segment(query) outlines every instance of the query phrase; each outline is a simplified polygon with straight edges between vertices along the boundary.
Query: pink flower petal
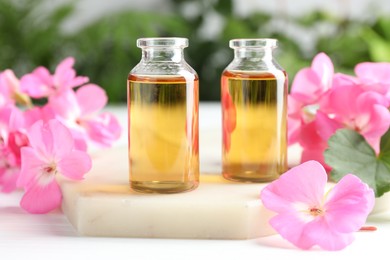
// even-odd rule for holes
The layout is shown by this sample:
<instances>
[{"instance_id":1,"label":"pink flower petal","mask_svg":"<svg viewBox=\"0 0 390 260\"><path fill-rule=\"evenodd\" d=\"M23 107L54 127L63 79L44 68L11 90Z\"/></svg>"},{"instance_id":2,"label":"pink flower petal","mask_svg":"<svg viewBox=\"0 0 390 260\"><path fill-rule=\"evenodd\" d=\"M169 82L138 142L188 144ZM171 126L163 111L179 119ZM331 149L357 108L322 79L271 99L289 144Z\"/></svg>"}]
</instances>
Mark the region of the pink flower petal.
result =
<instances>
[{"instance_id":1,"label":"pink flower petal","mask_svg":"<svg viewBox=\"0 0 390 260\"><path fill-rule=\"evenodd\" d=\"M297 202L306 204L308 207L321 204L323 193L327 180L327 175L322 165L315 161L309 161L295 167L282 174L280 178L274 181L264 188L261 193L261 198L265 207L278 213L282 213L287 211L291 211L291 207Z\"/></svg>"},{"instance_id":2,"label":"pink flower petal","mask_svg":"<svg viewBox=\"0 0 390 260\"><path fill-rule=\"evenodd\" d=\"M375 62L377 63L369 62L359 63L355 68L355 72L358 77L360 86L367 91L374 91L384 96L390 95L390 78L389 73L390 67L390 63L385 63Z\"/></svg>"},{"instance_id":3,"label":"pink flower petal","mask_svg":"<svg viewBox=\"0 0 390 260\"><path fill-rule=\"evenodd\" d=\"M309 249L316 244L311 240L306 238L303 233L306 222L302 218L301 214L297 212L289 212L285 213L282 213L274 217L270 220L270 224L282 237L301 249Z\"/></svg>"},{"instance_id":4,"label":"pink flower petal","mask_svg":"<svg viewBox=\"0 0 390 260\"><path fill-rule=\"evenodd\" d=\"M87 84L78 89L76 93L77 100L80 107L81 113L83 115L87 115L93 113L95 113L102 109L106 104L108 99L105 90L100 87L94 84Z\"/></svg>"},{"instance_id":5,"label":"pink flower petal","mask_svg":"<svg viewBox=\"0 0 390 260\"><path fill-rule=\"evenodd\" d=\"M69 91L64 91L60 94L62 95L51 96L49 100L49 104L51 108L57 117L72 124L75 124L77 119L79 118L81 114L81 110L78 103L77 98L73 90L67 90Z\"/></svg>"},{"instance_id":6,"label":"pink flower petal","mask_svg":"<svg viewBox=\"0 0 390 260\"><path fill-rule=\"evenodd\" d=\"M324 207L326 211L326 220L333 229L339 232L345 233L357 231L360 229L365 222L368 215L371 211L374 205L375 197L373 190L366 184L362 182L359 178L352 174L348 174L340 180L328 194Z\"/></svg>"},{"instance_id":7,"label":"pink flower petal","mask_svg":"<svg viewBox=\"0 0 390 260\"><path fill-rule=\"evenodd\" d=\"M23 112L16 106L12 108L12 111L9 120L9 130L12 131L19 131L24 129L25 127L25 118Z\"/></svg>"},{"instance_id":8,"label":"pink flower petal","mask_svg":"<svg viewBox=\"0 0 390 260\"><path fill-rule=\"evenodd\" d=\"M74 57L69 57L65 59L57 66L54 76L55 84L57 88L58 92L57 94L59 94L70 89L88 82L88 77L76 77L76 72L73 68L75 61Z\"/></svg>"},{"instance_id":9,"label":"pink flower petal","mask_svg":"<svg viewBox=\"0 0 390 260\"><path fill-rule=\"evenodd\" d=\"M49 130L48 132L50 132L52 136L52 154L57 158L62 158L68 154L72 151L74 147L74 143L72 135L69 129L57 120L53 119L55 120L51 120L46 124L48 124Z\"/></svg>"},{"instance_id":10,"label":"pink flower petal","mask_svg":"<svg viewBox=\"0 0 390 260\"><path fill-rule=\"evenodd\" d=\"M19 80L15 75L13 71L9 69L5 69L1 75L1 80L0 85L1 83L2 87L8 89L8 93L11 95L16 92L19 92L20 90L20 85Z\"/></svg>"},{"instance_id":11,"label":"pink flower petal","mask_svg":"<svg viewBox=\"0 0 390 260\"><path fill-rule=\"evenodd\" d=\"M356 101L360 94L364 92L359 86L351 81L345 81L345 78L342 78L335 76L334 85L331 91L329 98L329 102L328 104L332 111L330 112L336 113L338 116L346 119L353 118L358 114L356 105Z\"/></svg>"},{"instance_id":12,"label":"pink flower petal","mask_svg":"<svg viewBox=\"0 0 390 260\"><path fill-rule=\"evenodd\" d=\"M35 123L40 120L42 120L44 124L45 123L46 123L50 120L55 119L55 115L50 106L48 105L44 105L46 106L40 107L35 106L30 109L24 111L23 116L25 127L25 128L29 128Z\"/></svg>"},{"instance_id":13,"label":"pink flower petal","mask_svg":"<svg viewBox=\"0 0 390 260\"><path fill-rule=\"evenodd\" d=\"M47 69L43 67L38 67L38 68L34 70L31 74L27 74L21 78L20 82L22 91L28 93L31 97L36 98L40 98L49 96L52 91L53 83L53 81L52 77Z\"/></svg>"},{"instance_id":14,"label":"pink flower petal","mask_svg":"<svg viewBox=\"0 0 390 260\"><path fill-rule=\"evenodd\" d=\"M322 248L326 250L332 250L330 251L340 250L344 248L353 242L354 238L353 233L340 233L336 231L332 226L333 223L328 223L325 218L321 217L317 217L314 221L310 222L305 226L304 231L305 240L310 241L318 245Z\"/></svg>"},{"instance_id":15,"label":"pink flower petal","mask_svg":"<svg viewBox=\"0 0 390 260\"><path fill-rule=\"evenodd\" d=\"M291 145L297 142L298 142L300 134L300 128L302 124L301 119L297 119L289 117L288 120L288 144Z\"/></svg>"},{"instance_id":16,"label":"pink flower petal","mask_svg":"<svg viewBox=\"0 0 390 260\"><path fill-rule=\"evenodd\" d=\"M329 57L324 53L318 53L314 58L312 62L311 69L315 72L316 72L319 77L321 81L321 85L323 86L323 92L324 92L331 88L334 71L334 69L333 64Z\"/></svg>"},{"instance_id":17,"label":"pink flower petal","mask_svg":"<svg viewBox=\"0 0 390 260\"><path fill-rule=\"evenodd\" d=\"M88 150L88 146L87 141L89 141L88 138L88 136L83 128L79 129L70 129L74 140L74 146L75 150L78 150L86 152Z\"/></svg>"},{"instance_id":18,"label":"pink flower petal","mask_svg":"<svg viewBox=\"0 0 390 260\"><path fill-rule=\"evenodd\" d=\"M316 126L316 131L321 138L322 140L327 141L338 129L343 128L343 124L335 120L328 117L328 115L318 110L316 114L316 118L315 122Z\"/></svg>"},{"instance_id":19,"label":"pink flower petal","mask_svg":"<svg viewBox=\"0 0 390 260\"><path fill-rule=\"evenodd\" d=\"M58 163L58 167L61 174L71 179L78 180L82 180L85 173L86 173L90 170L92 166L92 162L91 159L87 153L80 151L76 150L63 157Z\"/></svg>"},{"instance_id":20,"label":"pink flower petal","mask_svg":"<svg viewBox=\"0 0 390 260\"><path fill-rule=\"evenodd\" d=\"M27 146L29 145L29 141L27 136L23 133L18 131L12 131L14 132L10 132L8 138L8 147L16 157L18 162L19 161L20 161L21 156L21 152L20 151L22 147Z\"/></svg>"},{"instance_id":21,"label":"pink flower petal","mask_svg":"<svg viewBox=\"0 0 390 260\"><path fill-rule=\"evenodd\" d=\"M19 179L20 170L18 167L14 166L12 167L10 167L0 174L0 183L2 187L1 191L5 193L10 193L14 191L17 187L16 182L17 184L18 177Z\"/></svg>"},{"instance_id":22,"label":"pink flower petal","mask_svg":"<svg viewBox=\"0 0 390 260\"><path fill-rule=\"evenodd\" d=\"M28 137L30 142L30 146L37 151L37 152L42 159L48 157L46 156L52 152L52 146L53 142L51 133L47 131L49 130L48 129L44 127L44 124L42 120L40 120L33 124L28 131Z\"/></svg>"},{"instance_id":23,"label":"pink flower petal","mask_svg":"<svg viewBox=\"0 0 390 260\"><path fill-rule=\"evenodd\" d=\"M371 91L367 91L362 93L358 96L356 101L357 111L360 114L366 113L370 113L371 110L374 105L380 105L387 108L389 106L389 102L386 97L376 92Z\"/></svg>"},{"instance_id":24,"label":"pink flower petal","mask_svg":"<svg viewBox=\"0 0 390 260\"><path fill-rule=\"evenodd\" d=\"M371 112L369 122L366 127L362 133L365 137L374 138L379 138L389 129L390 125L390 114L388 109L387 108L380 105L374 105Z\"/></svg>"},{"instance_id":25,"label":"pink flower petal","mask_svg":"<svg viewBox=\"0 0 390 260\"><path fill-rule=\"evenodd\" d=\"M25 194L24 194L20 203L20 206L28 212L35 214L42 214L47 213L57 208L61 205L62 197L61 191L56 181L53 180L52 182L44 186L39 185L41 184L36 183L27 189Z\"/></svg>"},{"instance_id":26,"label":"pink flower petal","mask_svg":"<svg viewBox=\"0 0 390 260\"><path fill-rule=\"evenodd\" d=\"M98 116L95 116L94 119L82 122L85 128L90 139L99 144L105 147L109 146L120 137L121 133L121 127L118 121L112 114L108 113L103 113Z\"/></svg>"},{"instance_id":27,"label":"pink flower petal","mask_svg":"<svg viewBox=\"0 0 390 260\"><path fill-rule=\"evenodd\" d=\"M302 112L302 109L304 105L299 101L295 99L292 95L289 95L288 98L288 116L291 117L300 117Z\"/></svg>"},{"instance_id":28,"label":"pink flower petal","mask_svg":"<svg viewBox=\"0 0 390 260\"><path fill-rule=\"evenodd\" d=\"M28 132L28 139L30 140L30 144L42 161L49 161L49 160L54 162L61 158L67 154L73 149L74 145L73 138L71 132L62 124L57 120L53 119L46 123L41 120L32 125Z\"/></svg>"},{"instance_id":29,"label":"pink flower petal","mask_svg":"<svg viewBox=\"0 0 390 260\"><path fill-rule=\"evenodd\" d=\"M69 86L70 88L74 88L75 87L80 86L88 82L89 80L89 78L85 76L78 76L74 78L70 81Z\"/></svg>"},{"instance_id":30,"label":"pink flower petal","mask_svg":"<svg viewBox=\"0 0 390 260\"><path fill-rule=\"evenodd\" d=\"M17 186L20 187L27 187L31 186L31 183L35 183L37 180L41 171L42 167L45 163L44 158L39 157L34 149L30 147L24 147L22 148L21 149L21 169L20 176L17 182Z\"/></svg>"},{"instance_id":31,"label":"pink flower petal","mask_svg":"<svg viewBox=\"0 0 390 260\"><path fill-rule=\"evenodd\" d=\"M379 153L379 150L380 140L383 134L389 129L390 125L390 114L387 108L384 107L380 105L374 105L371 112L370 116L369 123L363 131L361 131L362 135L366 138L367 142L372 146L377 153Z\"/></svg>"},{"instance_id":32,"label":"pink flower petal","mask_svg":"<svg viewBox=\"0 0 390 260\"><path fill-rule=\"evenodd\" d=\"M318 94L322 92L321 80L315 72L312 69L306 68L299 71L296 75L292 84L290 95L294 97L297 100L305 104L310 104L315 102L318 98Z\"/></svg>"},{"instance_id":33,"label":"pink flower petal","mask_svg":"<svg viewBox=\"0 0 390 260\"><path fill-rule=\"evenodd\" d=\"M71 70L75 63L75 59L72 57L68 57L66 58L60 62L56 68L55 73L57 75L62 75L67 74L69 70Z\"/></svg>"},{"instance_id":34,"label":"pink flower petal","mask_svg":"<svg viewBox=\"0 0 390 260\"><path fill-rule=\"evenodd\" d=\"M75 61L73 57L68 57L58 64L55 71L54 76L55 85L60 92L65 91L69 89L68 82L72 80L76 75L76 73L74 69L73 68Z\"/></svg>"},{"instance_id":35,"label":"pink flower petal","mask_svg":"<svg viewBox=\"0 0 390 260\"><path fill-rule=\"evenodd\" d=\"M317 125L316 121L313 121L307 124L304 124L301 126L299 140L300 145L305 148L314 148L318 147L318 145L324 142L324 141L318 133L317 129Z\"/></svg>"},{"instance_id":36,"label":"pink flower petal","mask_svg":"<svg viewBox=\"0 0 390 260\"><path fill-rule=\"evenodd\" d=\"M309 161L314 160L320 163L325 169L328 173L331 169L331 167L325 163L324 155L324 151L326 150L328 146L326 142L323 142L316 145L318 146L310 148L305 148L304 146L301 156L301 163L303 163Z\"/></svg>"}]
</instances>

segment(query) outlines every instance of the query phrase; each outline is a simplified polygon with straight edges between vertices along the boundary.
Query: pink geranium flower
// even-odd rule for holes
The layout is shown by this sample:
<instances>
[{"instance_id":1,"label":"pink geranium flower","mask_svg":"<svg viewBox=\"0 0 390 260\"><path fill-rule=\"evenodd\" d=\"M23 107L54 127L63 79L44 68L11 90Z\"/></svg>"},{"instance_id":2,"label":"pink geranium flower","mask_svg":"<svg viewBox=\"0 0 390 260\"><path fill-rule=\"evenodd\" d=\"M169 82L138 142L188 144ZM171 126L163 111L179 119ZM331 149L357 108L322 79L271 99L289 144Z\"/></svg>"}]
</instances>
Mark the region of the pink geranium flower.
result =
<instances>
[{"instance_id":1,"label":"pink geranium flower","mask_svg":"<svg viewBox=\"0 0 390 260\"><path fill-rule=\"evenodd\" d=\"M342 249L351 243L354 238L353 233L359 230L365 222L374 205L374 191L353 174L348 174L343 178L331 189L325 193L327 181L327 175L321 164L315 161L310 161L302 164L291 169L285 173L277 180L271 183L262 190L261 197L264 206L277 214L270 221L271 226L284 238L292 243L296 246L302 249L308 249L315 245L317 245L326 250L338 250Z\"/></svg>"},{"instance_id":2,"label":"pink geranium flower","mask_svg":"<svg viewBox=\"0 0 390 260\"><path fill-rule=\"evenodd\" d=\"M103 147L109 147L116 140L120 137L121 131L120 125L116 118L111 113L100 113L100 110L107 104L107 96L104 90L100 87L94 84L87 84L78 89L76 92L70 91L65 92L61 95L52 98L49 103L58 119L72 130L74 136L78 142L76 146L80 149L86 148L85 140L89 140Z\"/></svg>"},{"instance_id":3,"label":"pink geranium flower","mask_svg":"<svg viewBox=\"0 0 390 260\"><path fill-rule=\"evenodd\" d=\"M317 119L317 129L323 140L327 140L338 128L348 128L354 130L364 136L368 143L377 151L379 151L379 144L381 136L389 129L390 123L390 114L388 110L389 102L384 95L374 91L368 91L361 87L359 81L352 77L340 74L334 77L334 85L329 95L327 105L323 108L329 115L321 114Z\"/></svg>"},{"instance_id":4,"label":"pink geranium flower","mask_svg":"<svg viewBox=\"0 0 390 260\"><path fill-rule=\"evenodd\" d=\"M49 71L49 70L44 67L39 67L35 69L32 73L26 75L21 78L21 88L31 96L31 97L36 98L50 97L56 95L58 95L68 90L81 85L89 81L88 77L80 76L76 76L76 72L73 68L75 61L73 57L68 57L61 62L56 68L55 72L52 76Z\"/></svg>"},{"instance_id":5,"label":"pink geranium flower","mask_svg":"<svg viewBox=\"0 0 390 260\"><path fill-rule=\"evenodd\" d=\"M311 67L300 70L295 77L293 82L288 100L288 125L289 129L288 134L289 145L300 141L300 127L313 121L314 121L316 111L320 108L321 103L325 102L327 94L332 85L334 70L333 65L329 57L323 53L319 53L313 60Z\"/></svg>"},{"instance_id":6,"label":"pink geranium flower","mask_svg":"<svg viewBox=\"0 0 390 260\"><path fill-rule=\"evenodd\" d=\"M73 138L69 130L58 121L53 119L44 124L41 120L32 125L28 132L28 137L30 141L30 146L21 148L22 159L20 176L17 184L25 189L25 193L20 204L22 208L31 213L46 213L60 206L62 198L62 194L56 179L56 175L61 174L71 179L78 180L83 179L84 174L90 170L91 166L91 160L88 154L74 149L74 143Z\"/></svg>"}]
</instances>

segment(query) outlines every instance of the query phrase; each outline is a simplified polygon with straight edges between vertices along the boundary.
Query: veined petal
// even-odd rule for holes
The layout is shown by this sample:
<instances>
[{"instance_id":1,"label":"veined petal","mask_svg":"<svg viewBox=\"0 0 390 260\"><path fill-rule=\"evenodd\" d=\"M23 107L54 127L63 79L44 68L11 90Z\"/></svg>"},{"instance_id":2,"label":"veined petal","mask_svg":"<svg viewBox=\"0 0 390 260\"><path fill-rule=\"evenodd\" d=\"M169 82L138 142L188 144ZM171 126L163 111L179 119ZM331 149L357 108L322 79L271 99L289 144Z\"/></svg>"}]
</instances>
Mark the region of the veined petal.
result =
<instances>
[{"instance_id":1,"label":"veined petal","mask_svg":"<svg viewBox=\"0 0 390 260\"><path fill-rule=\"evenodd\" d=\"M308 161L298 166L294 167L280 176L280 178L274 181L264 188L261 193L261 198L264 205L267 208L278 213L281 213L293 210L296 204L306 204L308 208L318 206L321 204L323 194L327 179L327 175L321 164L315 161Z\"/></svg>"},{"instance_id":2,"label":"veined petal","mask_svg":"<svg viewBox=\"0 0 390 260\"><path fill-rule=\"evenodd\" d=\"M109 146L116 140L120 137L121 133L121 126L117 120L112 114L108 113L103 113L93 118L95 119L83 121L85 128L90 139L99 144L105 147Z\"/></svg>"},{"instance_id":3,"label":"veined petal","mask_svg":"<svg viewBox=\"0 0 390 260\"><path fill-rule=\"evenodd\" d=\"M375 82L377 82L386 83L382 85L385 86L390 83L390 77L389 73L390 69L390 63L384 62L362 62L364 63L360 63L355 66L355 72L356 74L363 83L363 85L366 81L369 85ZM388 92L384 88L383 92Z\"/></svg>"},{"instance_id":4,"label":"veined petal","mask_svg":"<svg viewBox=\"0 0 390 260\"><path fill-rule=\"evenodd\" d=\"M2 85L8 89L9 93L10 94L15 93L20 91L20 87L19 80L15 75L13 71L9 69L7 69L3 71L1 75L1 85Z\"/></svg>"},{"instance_id":5,"label":"veined petal","mask_svg":"<svg viewBox=\"0 0 390 260\"><path fill-rule=\"evenodd\" d=\"M309 249L316 244L311 240L306 238L303 234L304 228L308 221L304 221L301 216L302 213L296 212L286 212L278 215L274 217L270 220L270 224L282 237L301 249Z\"/></svg>"},{"instance_id":6,"label":"veined petal","mask_svg":"<svg viewBox=\"0 0 390 260\"><path fill-rule=\"evenodd\" d=\"M334 111L330 111L336 114L336 116L344 118L344 120L350 120L350 118L354 118L358 113L358 109L356 105L356 101L360 95L364 92L359 86L360 85L355 84L351 81L348 81L346 84L343 79L340 83L337 80L335 76L334 85L329 96L329 101L328 106Z\"/></svg>"},{"instance_id":7,"label":"veined petal","mask_svg":"<svg viewBox=\"0 0 390 260\"><path fill-rule=\"evenodd\" d=\"M53 119L48 122L48 124L52 137L52 155L54 155L56 159L57 158L62 158L68 154L73 150L74 146L74 142L72 134L69 129L57 120Z\"/></svg>"},{"instance_id":8,"label":"veined petal","mask_svg":"<svg viewBox=\"0 0 390 260\"><path fill-rule=\"evenodd\" d=\"M24 114L19 108L15 106L16 107L12 107L12 111L9 120L9 130L12 131L19 131L25 128L25 118Z\"/></svg>"},{"instance_id":9,"label":"veined petal","mask_svg":"<svg viewBox=\"0 0 390 260\"><path fill-rule=\"evenodd\" d=\"M80 106L81 114L83 115L87 115L93 113L95 113L102 109L106 104L108 99L105 90L100 87L94 84L87 84L78 89L76 93L77 100Z\"/></svg>"},{"instance_id":10,"label":"veined petal","mask_svg":"<svg viewBox=\"0 0 390 260\"><path fill-rule=\"evenodd\" d=\"M311 69L316 72L320 79L323 87L323 92L331 88L333 76L334 72L334 69L333 64L330 58L324 53L318 53L314 58L312 62Z\"/></svg>"},{"instance_id":11,"label":"veined petal","mask_svg":"<svg viewBox=\"0 0 390 260\"><path fill-rule=\"evenodd\" d=\"M89 81L89 79L90 78L81 76L82 77L76 77L76 72L73 68L75 61L74 57L69 57L65 59L57 66L54 76L54 78L58 93L61 93L70 89L81 85Z\"/></svg>"},{"instance_id":12,"label":"veined petal","mask_svg":"<svg viewBox=\"0 0 390 260\"><path fill-rule=\"evenodd\" d=\"M80 86L88 82L89 80L89 78L85 76L77 76L75 77L71 80L68 82L68 88L73 88L79 86Z\"/></svg>"},{"instance_id":13,"label":"veined petal","mask_svg":"<svg viewBox=\"0 0 390 260\"><path fill-rule=\"evenodd\" d=\"M37 183L35 183L27 189L25 194L24 194L20 203L21 207L30 213L37 214L42 214L47 213L57 208L61 205L62 197L61 191L56 181L54 179L52 182L44 186L42 186Z\"/></svg>"},{"instance_id":14,"label":"veined petal","mask_svg":"<svg viewBox=\"0 0 390 260\"><path fill-rule=\"evenodd\" d=\"M58 167L61 174L71 179L78 180L82 180L84 175L90 170L92 166L92 162L91 159L87 153L85 152L75 150L70 153L64 157L58 163Z\"/></svg>"},{"instance_id":15,"label":"veined petal","mask_svg":"<svg viewBox=\"0 0 390 260\"><path fill-rule=\"evenodd\" d=\"M389 111L386 107L379 105L373 105L371 112L369 115L369 120L368 122L362 130L361 133L367 138L369 138L380 139L383 134L389 129L390 123L390 115Z\"/></svg>"},{"instance_id":16,"label":"veined petal","mask_svg":"<svg viewBox=\"0 0 390 260\"><path fill-rule=\"evenodd\" d=\"M48 158L51 153L52 155L53 143L53 139L52 134L42 120L38 121L32 125L28 131L28 137L30 144L30 145L36 152L39 157L43 160Z\"/></svg>"},{"instance_id":17,"label":"veined petal","mask_svg":"<svg viewBox=\"0 0 390 260\"><path fill-rule=\"evenodd\" d=\"M31 74L28 74L22 77L20 81L20 84L22 91L28 93L31 97L35 98L39 98L46 97L52 92L51 88L53 87L53 80L51 75L49 71L44 67L38 67L38 68L34 70Z\"/></svg>"},{"instance_id":18,"label":"veined petal","mask_svg":"<svg viewBox=\"0 0 390 260\"><path fill-rule=\"evenodd\" d=\"M373 190L364 183L356 176L352 174L348 174L339 181L328 194L324 206L326 213L325 218L333 230L343 233L358 231L365 222L368 215L371 211L374 205L375 196Z\"/></svg>"},{"instance_id":19,"label":"veined petal","mask_svg":"<svg viewBox=\"0 0 390 260\"><path fill-rule=\"evenodd\" d=\"M61 95L51 96L49 100L49 104L52 109L56 115L58 117L70 123L74 123L75 124L77 119L80 117L81 113L80 105L77 100L77 98L73 90L62 91Z\"/></svg>"},{"instance_id":20,"label":"veined petal","mask_svg":"<svg viewBox=\"0 0 390 260\"><path fill-rule=\"evenodd\" d=\"M322 89L321 79L318 76L316 72L309 68L304 68L297 73L292 84L290 95L291 95L297 100L305 104L311 104L315 102L319 99L319 94L326 91Z\"/></svg>"},{"instance_id":21,"label":"veined petal","mask_svg":"<svg viewBox=\"0 0 390 260\"><path fill-rule=\"evenodd\" d=\"M34 183L39 177L42 167L42 166L46 164L47 163L41 159L43 158L38 157L36 153L33 148L29 147L22 147L21 150L21 170L19 178L17 182L17 186L20 187L27 187L31 185L31 183Z\"/></svg>"},{"instance_id":22,"label":"veined petal","mask_svg":"<svg viewBox=\"0 0 390 260\"><path fill-rule=\"evenodd\" d=\"M302 239L306 241L310 241L315 244L326 250L332 250L330 251L340 250L344 248L353 242L354 238L353 233L340 233L336 231L333 227L333 223L328 223L324 217L317 217L316 219L308 223L304 228Z\"/></svg>"},{"instance_id":23,"label":"veined petal","mask_svg":"<svg viewBox=\"0 0 390 260\"><path fill-rule=\"evenodd\" d=\"M67 57L58 64L55 71L55 75L60 76L65 75L67 74L69 70L73 70L72 68L75 62L75 59L72 57Z\"/></svg>"},{"instance_id":24,"label":"veined petal","mask_svg":"<svg viewBox=\"0 0 390 260\"><path fill-rule=\"evenodd\" d=\"M364 92L358 96L356 101L358 113L361 114L366 113L370 113L371 110L374 105L379 105L383 106L387 108L389 106L389 102L386 97L376 92L372 91L368 91Z\"/></svg>"}]
</instances>

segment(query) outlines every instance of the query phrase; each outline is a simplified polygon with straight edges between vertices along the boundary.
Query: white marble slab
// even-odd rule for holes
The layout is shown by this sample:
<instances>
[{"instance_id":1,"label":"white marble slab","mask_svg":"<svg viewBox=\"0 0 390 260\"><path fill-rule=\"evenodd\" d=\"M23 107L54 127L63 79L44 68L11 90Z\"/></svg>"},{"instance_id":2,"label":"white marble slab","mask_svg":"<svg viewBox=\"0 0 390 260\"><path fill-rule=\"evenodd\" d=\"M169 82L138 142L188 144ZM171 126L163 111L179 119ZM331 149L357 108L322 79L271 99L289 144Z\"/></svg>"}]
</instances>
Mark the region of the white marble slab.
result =
<instances>
[{"instance_id":1,"label":"white marble slab","mask_svg":"<svg viewBox=\"0 0 390 260\"><path fill-rule=\"evenodd\" d=\"M80 235L91 236L125 237L160 238L226 239L248 239L273 234L273 230L268 224L271 213L264 209L259 198L260 191L265 184L240 184L226 181L218 174L202 174L201 179L201 184L196 190L184 193L164 195L134 193L128 186L127 153L126 148L117 148L100 153L94 159L93 169L82 183L62 182L63 198L63 210L69 220Z\"/></svg>"}]
</instances>

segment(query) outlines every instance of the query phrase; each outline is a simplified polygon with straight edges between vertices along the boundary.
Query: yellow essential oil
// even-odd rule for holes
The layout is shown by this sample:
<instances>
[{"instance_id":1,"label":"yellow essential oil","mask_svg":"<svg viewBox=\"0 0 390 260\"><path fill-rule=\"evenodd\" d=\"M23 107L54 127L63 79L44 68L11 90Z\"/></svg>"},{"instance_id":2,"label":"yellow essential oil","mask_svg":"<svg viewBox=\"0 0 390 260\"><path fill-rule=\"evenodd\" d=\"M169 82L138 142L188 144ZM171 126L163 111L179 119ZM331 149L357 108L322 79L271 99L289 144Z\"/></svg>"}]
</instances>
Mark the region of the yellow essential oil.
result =
<instances>
[{"instance_id":1,"label":"yellow essential oil","mask_svg":"<svg viewBox=\"0 0 390 260\"><path fill-rule=\"evenodd\" d=\"M198 136L198 79L196 75L192 81L180 76L143 76L130 74L128 80L129 154L130 165L129 170L130 187L137 191L151 193L175 193L195 189L199 183L199 159Z\"/></svg>"},{"instance_id":2,"label":"yellow essential oil","mask_svg":"<svg viewBox=\"0 0 390 260\"><path fill-rule=\"evenodd\" d=\"M226 179L244 182L261 182L270 181L278 178L280 174L287 170L287 145L286 120L287 78L284 71L277 71L273 73L268 72L260 73L244 71L231 71L227 70L222 74L221 83L221 90L223 122L223 175Z\"/></svg>"}]
</instances>

